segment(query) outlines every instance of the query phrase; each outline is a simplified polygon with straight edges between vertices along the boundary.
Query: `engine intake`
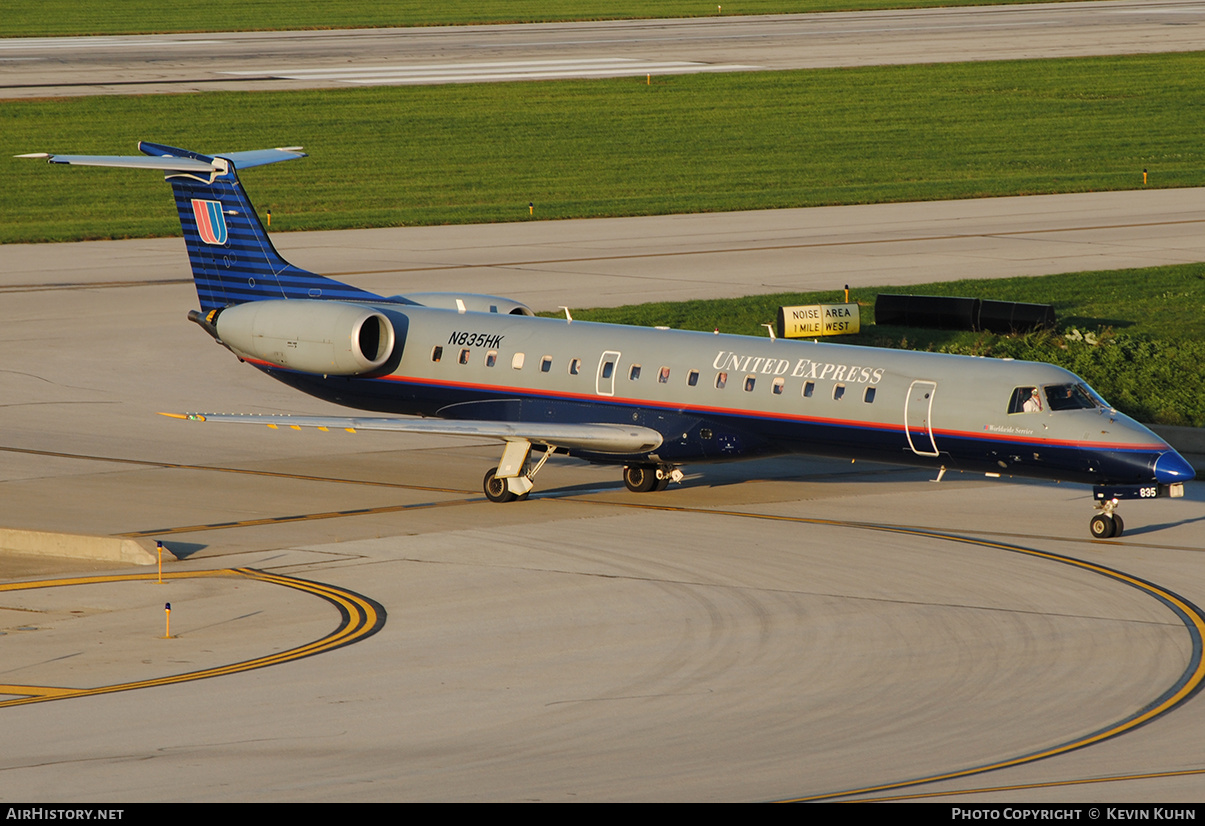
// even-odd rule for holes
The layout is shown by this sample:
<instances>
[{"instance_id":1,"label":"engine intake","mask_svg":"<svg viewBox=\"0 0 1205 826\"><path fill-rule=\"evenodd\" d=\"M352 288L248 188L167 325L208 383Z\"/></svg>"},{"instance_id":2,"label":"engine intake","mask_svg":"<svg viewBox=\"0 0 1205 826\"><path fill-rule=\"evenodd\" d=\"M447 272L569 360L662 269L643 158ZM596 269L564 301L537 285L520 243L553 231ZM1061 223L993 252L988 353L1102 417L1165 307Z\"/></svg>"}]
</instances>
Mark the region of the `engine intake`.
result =
<instances>
[{"instance_id":1,"label":"engine intake","mask_svg":"<svg viewBox=\"0 0 1205 826\"><path fill-rule=\"evenodd\" d=\"M360 375L376 371L389 360L397 344L394 327L388 317L378 310L341 302L300 300L264 300L245 303L224 309L217 315L214 325L221 341L240 357L265 361L283 368L322 375Z\"/></svg>"}]
</instances>

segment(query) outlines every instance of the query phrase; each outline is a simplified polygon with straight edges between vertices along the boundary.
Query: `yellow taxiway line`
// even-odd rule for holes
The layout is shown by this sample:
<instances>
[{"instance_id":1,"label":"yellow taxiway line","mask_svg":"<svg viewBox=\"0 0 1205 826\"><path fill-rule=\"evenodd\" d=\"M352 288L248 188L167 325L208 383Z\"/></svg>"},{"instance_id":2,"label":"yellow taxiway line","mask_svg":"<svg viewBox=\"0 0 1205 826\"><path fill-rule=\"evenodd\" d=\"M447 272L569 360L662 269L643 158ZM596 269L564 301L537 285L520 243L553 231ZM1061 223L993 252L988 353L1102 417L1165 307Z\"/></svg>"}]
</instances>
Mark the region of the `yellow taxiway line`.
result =
<instances>
[{"instance_id":1,"label":"yellow taxiway line","mask_svg":"<svg viewBox=\"0 0 1205 826\"><path fill-rule=\"evenodd\" d=\"M191 672L120 684L83 688L14 685L0 685L0 694L21 695L13 699L0 701L0 707L4 707L161 686L226 675L279 664L322 653L361 641L374 634L384 626L386 615L384 608L369 598L334 586L246 568L164 573L163 579L182 579L212 577L241 577L300 590L332 603L340 612L341 620L337 628L322 638L289 650L239 662ZM157 580L158 574L123 574L0 584L0 592L5 592L67 586Z\"/></svg>"}]
</instances>

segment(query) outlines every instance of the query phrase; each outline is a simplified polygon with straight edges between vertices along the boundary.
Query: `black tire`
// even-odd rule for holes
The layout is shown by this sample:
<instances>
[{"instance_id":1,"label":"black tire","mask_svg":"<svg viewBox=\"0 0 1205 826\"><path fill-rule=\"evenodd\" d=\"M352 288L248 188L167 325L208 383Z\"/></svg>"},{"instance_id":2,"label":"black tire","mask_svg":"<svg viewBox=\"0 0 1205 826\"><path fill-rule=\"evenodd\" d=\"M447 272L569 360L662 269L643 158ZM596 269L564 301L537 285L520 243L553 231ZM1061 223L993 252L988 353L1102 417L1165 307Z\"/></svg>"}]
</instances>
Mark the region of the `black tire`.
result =
<instances>
[{"instance_id":1,"label":"black tire","mask_svg":"<svg viewBox=\"0 0 1205 826\"><path fill-rule=\"evenodd\" d=\"M1121 537L1124 531L1124 522L1119 514L1114 513L1112 517L1114 524L1114 530L1112 534L1113 538Z\"/></svg>"},{"instance_id":2,"label":"black tire","mask_svg":"<svg viewBox=\"0 0 1205 826\"><path fill-rule=\"evenodd\" d=\"M506 480L496 476L498 467L490 469L485 475L483 482L484 493L490 501L502 503L513 501L517 497L510 491Z\"/></svg>"},{"instance_id":3,"label":"black tire","mask_svg":"<svg viewBox=\"0 0 1205 826\"><path fill-rule=\"evenodd\" d=\"M1098 514L1091 519L1090 526L1090 531L1094 539L1105 539L1113 537L1116 527L1114 520L1110 516L1103 514Z\"/></svg>"},{"instance_id":4,"label":"black tire","mask_svg":"<svg viewBox=\"0 0 1205 826\"><path fill-rule=\"evenodd\" d=\"M658 478L654 487L654 492L660 492L666 490L671 482L670 477L666 474Z\"/></svg>"},{"instance_id":5,"label":"black tire","mask_svg":"<svg viewBox=\"0 0 1205 826\"><path fill-rule=\"evenodd\" d=\"M623 479L626 486L632 492L644 493L652 491L658 483L654 466L644 465L624 466Z\"/></svg>"}]
</instances>

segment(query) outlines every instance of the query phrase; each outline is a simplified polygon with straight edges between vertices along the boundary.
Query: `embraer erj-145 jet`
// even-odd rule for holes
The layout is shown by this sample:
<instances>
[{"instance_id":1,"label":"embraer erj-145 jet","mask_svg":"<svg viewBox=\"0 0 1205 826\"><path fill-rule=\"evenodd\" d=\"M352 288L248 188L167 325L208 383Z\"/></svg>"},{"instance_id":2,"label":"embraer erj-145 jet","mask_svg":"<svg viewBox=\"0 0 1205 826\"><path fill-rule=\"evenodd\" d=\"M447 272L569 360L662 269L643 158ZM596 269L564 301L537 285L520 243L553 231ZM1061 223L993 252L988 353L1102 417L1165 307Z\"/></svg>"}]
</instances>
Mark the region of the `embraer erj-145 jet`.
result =
<instances>
[{"instance_id":1,"label":"embraer erj-145 jet","mask_svg":"<svg viewBox=\"0 0 1205 826\"><path fill-rule=\"evenodd\" d=\"M948 469L1091 484L1099 512L1089 522L1093 537L1119 536L1124 526L1115 508L1120 499L1183 496L1183 483L1195 475L1190 465L1156 434L1112 408L1078 376L1048 364L582 322L539 318L519 302L491 296L437 292L384 297L294 267L277 254L238 179L236 170L305 156L294 148L209 155L142 142L143 156L28 155L55 163L162 170L173 190L201 306L188 316L238 357L284 383L324 400L390 417L336 417L189 414L196 420L401 431L494 438L505 443L499 464L484 476L484 494L496 503L526 498L543 463L556 452L623 467L623 480L631 491L657 491L682 478L679 464L797 453L931 467L939 476Z\"/></svg>"}]
</instances>

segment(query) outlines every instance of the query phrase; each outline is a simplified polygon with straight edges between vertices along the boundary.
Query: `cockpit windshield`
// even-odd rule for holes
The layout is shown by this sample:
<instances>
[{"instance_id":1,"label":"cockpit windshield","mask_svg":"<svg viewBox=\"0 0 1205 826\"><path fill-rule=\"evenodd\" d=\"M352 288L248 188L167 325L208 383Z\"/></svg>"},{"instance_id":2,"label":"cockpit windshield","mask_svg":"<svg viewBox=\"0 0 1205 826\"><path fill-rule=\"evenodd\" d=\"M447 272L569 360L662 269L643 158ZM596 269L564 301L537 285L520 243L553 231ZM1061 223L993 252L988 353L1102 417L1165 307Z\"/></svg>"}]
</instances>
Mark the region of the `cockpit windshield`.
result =
<instances>
[{"instance_id":1,"label":"cockpit windshield","mask_svg":"<svg viewBox=\"0 0 1205 826\"><path fill-rule=\"evenodd\" d=\"M1078 384L1065 384L1061 385L1048 385L1044 387L1049 411L1059 411L1079 409L1096 409L1099 405L1097 399L1085 386Z\"/></svg>"},{"instance_id":2,"label":"cockpit windshield","mask_svg":"<svg viewBox=\"0 0 1205 826\"><path fill-rule=\"evenodd\" d=\"M1008 414L1038 413L1046 411L1054 412L1081 409L1108 409L1109 405L1096 392L1086 385L1081 383L1049 385L1040 388L1036 386L1022 386L1015 388L1010 398L1008 409Z\"/></svg>"}]
</instances>

